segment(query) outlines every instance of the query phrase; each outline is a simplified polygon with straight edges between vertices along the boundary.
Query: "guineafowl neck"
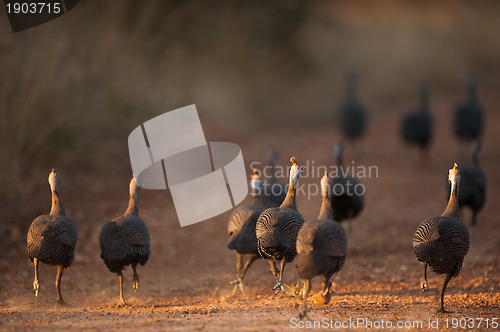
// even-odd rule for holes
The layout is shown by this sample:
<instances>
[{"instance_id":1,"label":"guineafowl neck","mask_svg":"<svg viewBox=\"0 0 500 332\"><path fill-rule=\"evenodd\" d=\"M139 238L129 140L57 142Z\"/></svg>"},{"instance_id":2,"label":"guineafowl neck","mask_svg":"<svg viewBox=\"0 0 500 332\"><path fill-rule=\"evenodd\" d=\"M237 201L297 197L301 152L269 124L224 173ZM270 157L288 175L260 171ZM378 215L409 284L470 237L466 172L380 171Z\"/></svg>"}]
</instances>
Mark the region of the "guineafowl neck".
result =
<instances>
[{"instance_id":1,"label":"guineafowl neck","mask_svg":"<svg viewBox=\"0 0 500 332\"><path fill-rule=\"evenodd\" d=\"M271 169L271 174L270 179L269 179L271 183L276 183L277 181L276 175L275 172L275 163L273 162L271 163L269 163L269 165Z\"/></svg>"},{"instance_id":2,"label":"guineafowl neck","mask_svg":"<svg viewBox=\"0 0 500 332\"><path fill-rule=\"evenodd\" d=\"M284 200L280 206L281 207L289 207L294 209L297 210L295 197L296 191L293 184L292 183L289 187L287 194Z\"/></svg>"},{"instance_id":3,"label":"guineafowl neck","mask_svg":"<svg viewBox=\"0 0 500 332\"><path fill-rule=\"evenodd\" d=\"M330 201L326 196L323 196L322 201L320 212L317 219L319 220L324 219L332 219L333 221L333 212Z\"/></svg>"},{"instance_id":4,"label":"guineafowl neck","mask_svg":"<svg viewBox=\"0 0 500 332\"><path fill-rule=\"evenodd\" d=\"M66 215L65 210L60 200L59 196L60 195L53 191L52 194L52 204L51 208L50 215L61 215L65 216Z\"/></svg>"},{"instance_id":5,"label":"guineafowl neck","mask_svg":"<svg viewBox=\"0 0 500 332\"><path fill-rule=\"evenodd\" d=\"M454 217L458 219L460 218L460 213L458 205L458 187L459 183L454 181L452 183L450 196L448 204L445 210L442 215L443 216L450 216Z\"/></svg>"},{"instance_id":6,"label":"guineafowl neck","mask_svg":"<svg viewBox=\"0 0 500 332\"><path fill-rule=\"evenodd\" d=\"M138 208L136 200L134 197L135 196L130 196L129 203L128 207L124 214L125 215L129 215L129 214L138 216Z\"/></svg>"},{"instance_id":7,"label":"guineafowl neck","mask_svg":"<svg viewBox=\"0 0 500 332\"><path fill-rule=\"evenodd\" d=\"M256 206L260 206L262 205L260 197L260 193L255 190L254 191L252 194L253 196L253 205Z\"/></svg>"}]
</instances>

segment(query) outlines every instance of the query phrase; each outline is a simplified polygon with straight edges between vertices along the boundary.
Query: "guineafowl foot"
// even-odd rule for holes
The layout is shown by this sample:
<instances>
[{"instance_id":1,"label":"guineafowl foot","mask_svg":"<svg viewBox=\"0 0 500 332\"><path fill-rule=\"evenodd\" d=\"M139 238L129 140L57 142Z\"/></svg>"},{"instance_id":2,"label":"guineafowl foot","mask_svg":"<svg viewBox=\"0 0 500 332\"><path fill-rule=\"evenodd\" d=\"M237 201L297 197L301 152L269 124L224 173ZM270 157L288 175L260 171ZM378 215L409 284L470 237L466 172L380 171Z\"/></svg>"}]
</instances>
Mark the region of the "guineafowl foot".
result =
<instances>
[{"instance_id":1,"label":"guineafowl foot","mask_svg":"<svg viewBox=\"0 0 500 332\"><path fill-rule=\"evenodd\" d=\"M425 292L426 290L427 292L427 281L425 280L421 280L420 284L421 286L421 290Z\"/></svg>"},{"instance_id":2,"label":"guineafowl foot","mask_svg":"<svg viewBox=\"0 0 500 332\"><path fill-rule=\"evenodd\" d=\"M331 293L329 289L327 292L322 294L323 300L324 298L324 303L325 305L329 303L331 299Z\"/></svg>"},{"instance_id":3,"label":"guineafowl foot","mask_svg":"<svg viewBox=\"0 0 500 332\"><path fill-rule=\"evenodd\" d=\"M119 300L117 304L115 305L118 307L123 307L127 306L126 302L123 300Z\"/></svg>"},{"instance_id":4,"label":"guineafowl foot","mask_svg":"<svg viewBox=\"0 0 500 332\"><path fill-rule=\"evenodd\" d=\"M305 320L309 321L310 319L307 314L307 308L303 306L302 306L299 311L298 316L299 320Z\"/></svg>"},{"instance_id":5,"label":"guineafowl foot","mask_svg":"<svg viewBox=\"0 0 500 332\"><path fill-rule=\"evenodd\" d=\"M230 284L234 284L235 285L233 290L232 295L236 295L235 294L238 288L240 289L243 294L244 292L243 283L241 277L237 276L239 277L237 279L230 282Z\"/></svg>"},{"instance_id":6,"label":"guineafowl foot","mask_svg":"<svg viewBox=\"0 0 500 332\"><path fill-rule=\"evenodd\" d=\"M435 312L438 313L442 313L446 314L449 313L453 313L453 311L448 311L446 310L442 307L441 307Z\"/></svg>"},{"instance_id":7,"label":"guineafowl foot","mask_svg":"<svg viewBox=\"0 0 500 332\"><path fill-rule=\"evenodd\" d=\"M34 292L36 297L38 297L39 291L39 284L38 280L35 280L33 284Z\"/></svg>"},{"instance_id":8,"label":"guineafowl foot","mask_svg":"<svg viewBox=\"0 0 500 332\"><path fill-rule=\"evenodd\" d=\"M285 292L283 284L279 279L276 284L273 288L273 290L277 290L275 292L276 296L281 290L285 295Z\"/></svg>"},{"instance_id":9,"label":"guineafowl foot","mask_svg":"<svg viewBox=\"0 0 500 332\"><path fill-rule=\"evenodd\" d=\"M139 284L139 281L138 280L134 280L133 282L133 286L134 292L137 292Z\"/></svg>"},{"instance_id":10,"label":"guineafowl foot","mask_svg":"<svg viewBox=\"0 0 500 332\"><path fill-rule=\"evenodd\" d=\"M66 305L65 301L61 298L58 298L56 302L56 304L64 306Z\"/></svg>"}]
</instances>

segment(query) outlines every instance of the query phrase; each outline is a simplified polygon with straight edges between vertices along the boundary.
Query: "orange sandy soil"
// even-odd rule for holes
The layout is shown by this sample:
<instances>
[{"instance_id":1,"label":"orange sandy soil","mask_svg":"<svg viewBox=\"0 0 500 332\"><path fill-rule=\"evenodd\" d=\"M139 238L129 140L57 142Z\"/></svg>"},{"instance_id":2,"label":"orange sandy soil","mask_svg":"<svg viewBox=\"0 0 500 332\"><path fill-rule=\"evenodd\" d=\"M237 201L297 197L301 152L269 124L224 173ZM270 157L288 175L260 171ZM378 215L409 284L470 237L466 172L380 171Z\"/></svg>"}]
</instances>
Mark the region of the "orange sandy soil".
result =
<instances>
[{"instance_id":1,"label":"orange sandy soil","mask_svg":"<svg viewBox=\"0 0 500 332\"><path fill-rule=\"evenodd\" d=\"M271 289L275 281L265 260L257 261L247 274L244 295L240 292L233 296L230 281L234 279L234 254L226 248L226 225L229 212L198 224L180 228L169 191L142 190L139 195L140 213L152 233L152 255L146 266L139 268L140 284L138 293L133 293L131 268L125 270L125 297L129 305L117 308L118 290L117 278L107 270L99 256L98 236L106 219L120 215L126 208L130 169L125 136L103 142L92 162L79 168L60 170L62 198L68 213L78 226L79 236L74 264L63 276L62 290L67 306L54 305L56 294L54 284L56 268L43 265L40 269L40 296L36 299L32 291L33 267L25 255L26 230L33 218L49 210L50 198L44 173L36 183L25 183L26 202L11 222L3 222L0 269L0 330L87 330L156 331L205 330L278 331L292 329L290 319L297 315L299 300L284 294L275 296ZM500 123L500 116L486 93L483 103L490 109L480 162L488 177L488 199L475 227L470 227L470 212L465 210L463 217L470 230L471 246L460 275L449 283L445 304L451 314L436 314L442 277L429 271L429 290L424 293L419 290L419 279L423 268L412 255L411 238L418 224L427 217L440 214L446 206L446 175L453 162L467 161L468 157L460 153L448 122L454 102L450 99L433 101L436 119L436 130L429 158L422 158L402 145L398 135L399 118L404 105L392 105L393 112L371 118L370 129L362 143L352 149L348 145L345 161L355 160L355 165L378 166L378 178L361 179L367 190L365 210L352 222L348 256L343 270L334 277L334 294L329 305L315 306L309 298L309 317L313 320L331 319L335 321L363 318L373 321L390 321L394 327L380 330L402 330L395 327L397 321L422 321L423 329L428 329L428 321L439 319L439 329L446 329L444 318L449 318L450 329L453 318L500 318L500 254L499 207L500 174L498 170L500 133L494 125ZM339 136L333 124L295 130L291 136L285 128L259 134L228 129L223 126L204 124L208 141L232 141L241 146L247 164L255 160L264 162L267 145L273 144L281 151L278 164L288 166L289 155L295 155L301 164L313 159L316 165L332 165L332 145ZM320 198L298 196L298 208L306 219L314 218L319 210ZM293 263L286 266L285 282L291 285L297 282L297 274ZM318 184L320 177L312 176L299 180L304 184ZM314 279L312 295L319 290L321 281ZM484 329L485 321L478 329L476 320L474 331Z\"/></svg>"}]
</instances>

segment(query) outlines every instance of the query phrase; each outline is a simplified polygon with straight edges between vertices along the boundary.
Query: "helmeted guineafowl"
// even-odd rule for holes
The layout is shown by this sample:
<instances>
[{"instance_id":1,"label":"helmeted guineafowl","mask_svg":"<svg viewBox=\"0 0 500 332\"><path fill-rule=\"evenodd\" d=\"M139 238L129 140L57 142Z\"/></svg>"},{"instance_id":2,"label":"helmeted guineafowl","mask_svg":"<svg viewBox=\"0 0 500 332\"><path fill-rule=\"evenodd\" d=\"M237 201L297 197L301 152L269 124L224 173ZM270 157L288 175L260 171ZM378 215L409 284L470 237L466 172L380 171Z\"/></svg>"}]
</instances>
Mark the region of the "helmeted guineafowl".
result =
<instances>
[{"instance_id":1,"label":"helmeted guineafowl","mask_svg":"<svg viewBox=\"0 0 500 332\"><path fill-rule=\"evenodd\" d=\"M75 254L75 248L77 241L77 230L75 225L72 220L67 217L65 210L60 200L59 181L59 174L52 170L48 178L52 194L52 206L49 215L42 215L36 218L30 225L27 235L27 255L34 264L35 275L33 285L36 297L38 297L39 290L38 271L38 263L42 262L49 265L58 265L58 270L55 284L58 296L57 303L64 304L60 289L62 273L72 264Z\"/></svg>"},{"instance_id":2,"label":"helmeted guineafowl","mask_svg":"<svg viewBox=\"0 0 500 332\"><path fill-rule=\"evenodd\" d=\"M427 151L432 137L433 123L432 117L429 110L429 90L426 84L422 84L420 88L419 97L419 104L418 108L405 115L402 122L402 135L405 142L409 144L415 145L423 151Z\"/></svg>"},{"instance_id":3,"label":"helmeted guineafowl","mask_svg":"<svg viewBox=\"0 0 500 332\"><path fill-rule=\"evenodd\" d=\"M472 211L473 215L471 224L476 225L477 214L484 206L486 199L486 192L487 182L486 177L479 165L478 156L481 146L480 142L476 142L473 147L473 158L472 156L473 164L461 167L459 169L461 176L458 197L459 208L469 207Z\"/></svg>"},{"instance_id":4,"label":"helmeted guineafowl","mask_svg":"<svg viewBox=\"0 0 500 332\"><path fill-rule=\"evenodd\" d=\"M419 225L413 237L413 251L417 259L424 263L424 271L421 281L421 290L427 291L427 265L435 272L439 274L445 274L444 280L441 290L441 304L438 312L447 312L444 307L444 295L448 282L454 277L458 275L462 267L464 258L468 251L470 242L468 229L460 219L460 214L458 206L458 195L460 179L460 174L456 163L453 169L450 169L448 178L451 184L451 191L447 207L441 216L428 218Z\"/></svg>"},{"instance_id":5,"label":"helmeted guineafowl","mask_svg":"<svg viewBox=\"0 0 500 332\"><path fill-rule=\"evenodd\" d=\"M261 195L261 199L263 206L267 208L272 207L279 207L285 198L287 191L287 184L280 182L276 175L276 170L275 165L278 152L274 147L271 147L268 152L267 156L268 168L264 174L267 178L265 183L262 189Z\"/></svg>"},{"instance_id":6,"label":"helmeted guineafowl","mask_svg":"<svg viewBox=\"0 0 500 332\"><path fill-rule=\"evenodd\" d=\"M150 234L146 224L139 216L137 202L137 192L139 187L137 183L137 179L133 176L130 182L129 191L130 195L128 207L123 216L107 221L101 230L99 242L100 241L101 257L109 270L118 275L120 292L120 300L119 305L125 305L123 294L123 278L122 271L124 267L130 264L134 272L133 277L133 290L137 291L139 283L139 277L136 270L138 264L145 265L151 255L150 244Z\"/></svg>"},{"instance_id":7,"label":"helmeted guineafowl","mask_svg":"<svg viewBox=\"0 0 500 332\"><path fill-rule=\"evenodd\" d=\"M333 212L329 197L329 178L325 171L325 174L321 180L322 200L320 212L316 220L306 221L301 228L298 234L296 246L297 250L296 264L299 278L304 281L303 304L299 312L299 319L307 317L307 298L311 285L311 279L316 276L321 275L323 280L321 295L325 304L329 303L331 295L330 290L332 283L329 278L343 268L347 251L347 236L342 226L333 219Z\"/></svg>"},{"instance_id":8,"label":"helmeted guineafowl","mask_svg":"<svg viewBox=\"0 0 500 332\"><path fill-rule=\"evenodd\" d=\"M333 218L339 222L356 217L362 210L364 205L364 186L355 178L348 175L349 171L343 165L343 144L339 142L334 145L333 150L337 165L336 166L336 176L330 179L330 198L333 211Z\"/></svg>"},{"instance_id":9,"label":"helmeted guineafowl","mask_svg":"<svg viewBox=\"0 0 500 332\"><path fill-rule=\"evenodd\" d=\"M285 265L293 260L296 254L296 241L297 235L304 221L303 217L297 210L295 198L299 175L302 173L302 167L298 166L296 158L292 157L290 160L293 165L290 171L290 180L287 194L285 199L279 207L269 208L262 212L257 221L256 228L256 234L258 242L258 250L261 256L268 261L272 272L277 279L277 282L273 289L276 289L276 295L280 290L284 292L283 283L283 275ZM280 261L280 271L276 270L275 261Z\"/></svg>"},{"instance_id":10,"label":"helmeted guineafowl","mask_svg":"<svg viewBox=\"0 0 500 332\"><path fill-rule=\"evenodd\" d=\"M457 106L454 115L454 130L455 134L460 141L471 142L479 139L482 133L483 127L483 110L477 98L477 83L475 79L471 78L468 80L467 87L468 99Z\"/></svg>"},{"instance_id":11,"label":"helmeted guineafowl","mask_svg":"<svg viewBox=\"0 0 500 332\"><path fill-rule=\"evenodd\" d=\"M346 87L346 99L339 109L338 116L339 125L345 139L352 142L360 138L365 134L367 122L367 117L365 109L359 101L357 97L357 76L354 72L350 72L347 74Z\"/></svg>"},{"instance_id":12,"label":"helmeted guineafowl","mask_svg":"<svg viewBox=\"0 0 500 332\"><path fill-rule=\"evenodd\" d=\"M237 275L237 279L231 283L236 285L232 293L234 294L238 287L243 291L243 280L248 269L256 259L260 258L257 248L256 227L257 219L264 209L260 199L262 187L261 178L258 171L254 168L251 183L251 194L253 197L253 203L248 205L243 205L236 208L229 217L228 228L229 241L228 242L228 248L235 251L237 258L236 265ZM247 254L250 256L243 266L243 258Z\"/></svg>"}]
</instances>

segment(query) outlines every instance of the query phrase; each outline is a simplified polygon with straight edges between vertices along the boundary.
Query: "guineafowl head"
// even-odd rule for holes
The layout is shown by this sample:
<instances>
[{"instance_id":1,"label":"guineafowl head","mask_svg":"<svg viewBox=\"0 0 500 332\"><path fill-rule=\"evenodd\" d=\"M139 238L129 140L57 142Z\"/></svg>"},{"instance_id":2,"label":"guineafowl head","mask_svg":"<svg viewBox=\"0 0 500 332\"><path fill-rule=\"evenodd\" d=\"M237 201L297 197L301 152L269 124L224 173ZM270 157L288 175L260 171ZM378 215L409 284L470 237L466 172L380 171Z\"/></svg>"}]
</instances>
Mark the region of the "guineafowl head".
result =
<instances>
[{"instance_id":1,"label":"guineafowl head","mask_svg":"<svg viewBox=\"0 0 500 332\"><path fill-rule=\"evenodd\" d=\"M325 197L327 197L329 190L329 185L330 179L326 170L325 169L325 173L320 182L322 192L322 196Z\"/></svg>"},{"instance_id":2,"label":"guineafowl head","mask_svg":"<svg viewBox=\"0 0 500 332\"><path fill-rule=\"evenodd\" d=\"M336 143L335 142L333 149L333 151L335 159L340 166L342 163L342 159L344 147L342 142L340 141Z\"/></svg>"},{"instance_id":3,"label":"guineafowl head","mask_svg":"<svg viewBox=\"0 0 500 332\"><path fill-rule=\"evenodd\" d=\"M478 164L479 158L479 153L481 150L482 146L480 141L476 141L474 144L473 148L473 152L472 159L474 164Z\"/></svg>"},{"instance_id":4,"label":"guineafowl head","mask_svg":"<svg viewBox=\"0 0 500 332\"><path fill-rule=\"evenodd\" d=\"M136 175L133 175L131 181L130 180L129 190L130 196L137 200L137 192L140 187L141 181L134 176Z\"/></svg>"},{"instance_id":5,"label":"guineafowl head","mask_svg":"<svg viewBox=\"0 0 500 332\"><path fill-rule=\"evenodd\" d=\"M419 100L421 108L426 109L429 103L429 89L428 85L424 82L422 82L421 84L420 82L419 95Z\"/></svg>"},{"instance_id":6,"label":"guineafowl head","mask_svg":"<svg viewBox=\"0 0 500 332\"><path fill-rule=\"evenodd\" d=\"M459 172L457 164L455 163L453 168L449 170L449 172L448 181L453 185L458 185L458 184L460 180L460 172Z\"/></svg>"},{"instance_id":7,"label":"guineafowl head","mask_svg":"<svg viewBox=\"0 0 500 332\"><path fill-rule=\"evenodd\" d=\"M290 186L293 186L293 188L296 188L298 180L298 178L302 172L303 171L303 167L298 165L297 163L297 159L295 157L291 157L290 160L292 162L292 166L290 172Z\"/></svg>"},{"instance_id":8,"label":"guineafowl head","mask_svg":"<svg viewBox=\"0 0 500 332\"><path fill-rule=\"evenodd\" d=\"M262 187L262 183L260 175L260 173L257 169L253 169L253 174L250 183L250 185L252 189L252 195L256 196L260 195Z\"/></svg>"},{"instance_id":9,"label":"guineafowl head","mask_svg":"<svg viewBox=\"0 0 500 332\"><path fill-rule=\"evenodd\" d=\"M51 191L57 193L55 194L59 194L59 187L58 189L59 181L59 174L54 171L56 170L52 169L52 172L49 174L48 181L51 188Z\"/></svg>"},{"instance_id":10,"label":"guineafowl head","mask_svg":"<svg viewBox=\"0 0 500 332\"><path fill-rule=\"evenodd\" d=\"M467 86L467 92L470 98L473 99L476 97L477 87L477 82L475 78L473 77L472 77L468 79Z\"/></svg>"},{"instance_id":11,"label":"guineafowl head","mask_svg":"<svg viewBox=\"0 0 500 332\"><path fill-rule=\"evenodd\" d=\"M267 161L269 165L274 166L276 159L278 155L278 152L274 147L270 147L267 154Z\"/></svg>"}]
</instances>

